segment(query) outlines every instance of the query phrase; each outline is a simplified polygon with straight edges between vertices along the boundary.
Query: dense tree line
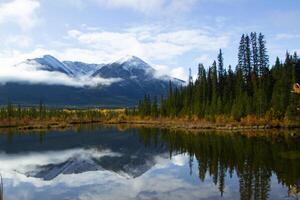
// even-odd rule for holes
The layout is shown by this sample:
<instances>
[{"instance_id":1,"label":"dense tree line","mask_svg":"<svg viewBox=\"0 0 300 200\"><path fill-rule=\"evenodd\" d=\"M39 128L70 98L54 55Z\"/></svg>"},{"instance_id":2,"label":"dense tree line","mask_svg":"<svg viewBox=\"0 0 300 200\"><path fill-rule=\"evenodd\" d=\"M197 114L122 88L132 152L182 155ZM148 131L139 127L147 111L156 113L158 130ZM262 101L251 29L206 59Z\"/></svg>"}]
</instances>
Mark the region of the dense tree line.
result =
<instances>
[{"instance_id":1,"label":"dense tree line","mask_svg":"<svg viewBox=\"0 0 300 200\"><path fill-rule=\"evenodd\" d=\"M32 107L26 106L16 105L8 102L6 106L0 107L0 125L4 126L8 125L27 124L26 122L33 122L37 121L44 122L49 122L53 121L58 122L93 122L105 120L116 119L119 117L119 111L100 109L96 109L89 108L83 109L73 109L45 107L47 106L41 102L38 106L30 106Z\"/></svg>"},{"instance_id":2,"label":"dense tree line","mask_svg":"<svg viewBox=\"0 0 300 200\"><path fill-rule=\"evenodd\" d=\"M296 52L292 55L287 52L284 63L277 57L275 64L270 69L268 55L265 38L263 34L253 32L249 34L243 34L240 41L238 52L238 63L234 70L230 65L226 68L224 64L223 52L220 50L216 60L206 69L203 64L199 64L198 69L198 76L195 82L190 77L187 87L174 87L170 81L168 97L160 99L160 103L158 103L156 98L152 99L147 94L138 106L138 113L143 116L164 116L168 117L187 116L197 116L201 118L213 119L218 115L223 115L237 119L250 115L262 117L281 119L285 117L292 118L299 116L299 95L291 92L293 84L300 81L300 60Z\"/></svg>"}]
</instances>

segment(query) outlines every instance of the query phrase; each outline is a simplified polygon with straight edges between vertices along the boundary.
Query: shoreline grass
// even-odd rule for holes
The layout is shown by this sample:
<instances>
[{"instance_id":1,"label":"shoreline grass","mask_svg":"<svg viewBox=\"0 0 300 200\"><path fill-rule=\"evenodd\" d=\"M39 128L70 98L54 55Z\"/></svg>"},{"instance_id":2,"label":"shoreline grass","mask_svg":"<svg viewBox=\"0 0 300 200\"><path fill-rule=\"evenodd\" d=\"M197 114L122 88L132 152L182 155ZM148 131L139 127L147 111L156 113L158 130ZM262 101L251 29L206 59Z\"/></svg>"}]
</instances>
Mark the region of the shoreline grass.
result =
<instances>
[{"instance_id":1,"label":"shoreline grass","mask_svg":"<svg viewBox=\"0 0 300 200\"><path fill-rule=\"evenodd\" d=\"M92 124L102 125L109 124L116 125L120 124L137 125L152 127L163 128L177 129L196 130L228 130L232 131L237 130L254 130L277 129L296 129L300 128L300 122L298 121L271 120L271 121L256 120L256 121L243 120L239 122L237 121L233 121L219 120L214 122L203 119L199 119L195 118L191 119L187 118L158 118L146 117L142 118L137 116L128 116L121 114L113 117L109 116L103 117L96 119L86 119L66 118L62 119L60 118L55 118L40 120L41 119L24 120L20 120L0 121L0 129L11 128L15 128L18 130L40 130L59 129L63 129L70 128L77 125Z\"/></svg>"},{"instance_id":2,"label":"shoreline grass","mask_svg":"<svg viewBox=\"0 0 300 200\"><path fill-rule=\"evenodd\" d=\"M229 116L221 115L205 118L200 118L197 116L185 116L173 117L151 116L141 116L134 112L130 112L126 109L56 109L46 108L42 103L38 108L33 107L31 108L9 105L5 108L0 109L0 129L7 128L15 128L19 130L38 130L59 129L63 129L82 124L131 124L152 126L152 127L185 129L189 130L196 129L229 130L247 130L251 129L255 130L262 129L291 129L300 128L300 119L299 117L291 119L285 118L278 119L268 115L262 117L258 117L253 115L249 115L237 120Z\"/></svg>"}]
</instances>

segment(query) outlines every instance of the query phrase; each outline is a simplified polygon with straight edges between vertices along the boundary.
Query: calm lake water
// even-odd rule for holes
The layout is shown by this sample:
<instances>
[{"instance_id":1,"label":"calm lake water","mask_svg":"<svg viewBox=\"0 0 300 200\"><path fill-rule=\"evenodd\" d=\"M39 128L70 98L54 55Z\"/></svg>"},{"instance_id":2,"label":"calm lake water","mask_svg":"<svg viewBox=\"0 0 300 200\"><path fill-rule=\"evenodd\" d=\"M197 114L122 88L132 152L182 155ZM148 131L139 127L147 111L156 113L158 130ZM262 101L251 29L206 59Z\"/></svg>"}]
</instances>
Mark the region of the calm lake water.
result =
<instances>
[{"instance_id":1,"label":"calm lake water","mask_svg":"<svg viewBox=\"0 0 300 200\"><path fill-rule=\"evenodd\" d=\"M172 200L181 199L293 199L299 198L300 180L300 137L292 133L284 134L273 133L269 136L250 136L239 134L206 132L197 134L166 130L145 128L120 130L116 128L93 127L78 130L58 131L52 131L41 133L18 133L13 131L0 134L0 171L3 177L4 187L4 199L11 200L42 200L77 199L88 200L109 199L113 200L134 199L168 199Z\"/></svg>"}]
</instances>

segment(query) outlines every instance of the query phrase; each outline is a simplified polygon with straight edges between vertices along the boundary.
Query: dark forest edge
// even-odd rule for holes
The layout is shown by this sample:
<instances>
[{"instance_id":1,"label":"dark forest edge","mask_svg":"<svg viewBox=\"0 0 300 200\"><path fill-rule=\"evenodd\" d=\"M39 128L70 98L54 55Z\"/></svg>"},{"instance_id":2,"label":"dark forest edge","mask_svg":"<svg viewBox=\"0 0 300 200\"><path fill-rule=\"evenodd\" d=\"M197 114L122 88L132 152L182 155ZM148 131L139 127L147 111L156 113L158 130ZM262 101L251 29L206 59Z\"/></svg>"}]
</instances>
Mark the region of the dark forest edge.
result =
<instances>
[{"instance_id":1,"label":"dark forest edge","mask_svg":"<svg viewBox=\"0 0 300 200\"><path fill-rule=\"evenodd\" d=\"M68 109L48 108L41 102L37 107L24 107L10 103L0 108L0 127L17 127L26 129L64 128L75 124L94 123L110 123L115 124L119 123L138 124L170 128L189 129L219 129L223 130L242 129L291 128L300 128L300 94L296 94L300 85L295 85L296 92L292 92L294 83L300 82L300 60L296 52L291 56L287 51L285 61L281 62L277 57L275 64L270 68L264 35L255 33L245 34L241 37L238 53L238 63L233 72L231 65L225 68L222 50L220 50L217 60L207 69L200 63L198 69L198 76L195 82L190 76L187 87L175 88L170 81L169 88L169 93L167 97L160 97L160 101L155 97L146 96L139 103L137 107L120 109Z\"/></svg>"},{"instance_id":2,"label":"dark forest edge","mask_svg":"<svg viewBox=\"0 0 300 200\"><path fill-rule=\"evenodd\" d=\"M264 35L253 32L249 34L242 34L238 51L238 63L234 71L230 65L226 69L224 66L224 60L221 48L216 61L207 69L200 63L198 67L198 76L195 82L190 75L187 87L179 88L173 88L171 82L169 88L169 94L167 98L161 98L158 104L157 99L146 95L143 100L139 103L137 114L141 116L168 117L182 117L192 119L203 119L212 122L223 122L227 123L238 122L249 124L280 124L284 126L290 124L294 123L299 125L300 107L300 95L296 93L299 89L299 85L295 84L300 81L300 59L295 51L292 55L287 51L284 63L277 57L275 64L270 68L269 65L269 57L267 53L266 42ZM292 92L293 84L295 92Z\"/></svg>"}]
</instances>

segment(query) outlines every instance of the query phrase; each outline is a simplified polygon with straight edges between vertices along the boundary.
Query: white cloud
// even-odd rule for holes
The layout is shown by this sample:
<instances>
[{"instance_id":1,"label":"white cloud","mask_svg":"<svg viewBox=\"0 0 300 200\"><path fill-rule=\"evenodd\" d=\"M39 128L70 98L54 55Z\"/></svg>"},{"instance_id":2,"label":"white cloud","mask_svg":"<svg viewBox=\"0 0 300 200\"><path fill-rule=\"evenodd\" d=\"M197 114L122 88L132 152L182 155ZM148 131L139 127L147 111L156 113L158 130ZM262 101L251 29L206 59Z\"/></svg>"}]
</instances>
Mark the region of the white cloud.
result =
<instances>
[{"instance_id":1,"label":"white cloud","mask_svg":"<svg viewBox=\"0 0 300 200\"><path fill-rule=\"evenodd\" d=\"M98 3L107 7L112 8L116 8L125 7L134 9L138 11L145 12L147 13L156 9L163 7L164 3L164 1L160 0L151 0L147 1L141 0L94 0Z\"/></svg>"},{"instance_id":2,"label":"white cloud","mask_svg":"<svg viewBox=\"0 0 300 200\"><path fill-rule=\"evenodd\" d=\"M4 39L2 39L3 43L8 46L11 46L23 48L30 47L30 46L32 43L33 42L31 38L25 35L16 35L12 36L8 36Z\"/></svg>"},{"instance_id":3,"label":"white cloud","mask_svg":"<svg viewBox=\"0 0 300 200\"><path fill-rule=\"evenodd\" d=\"M178 67L171 69L170 75L173 77L179 78L180 79L186 81L188 76L185 69L182 67Z\"/></svg>"},{"instance_id":4,"label":"white cloud","mask_svg":"<svg viewBox=\"0 0 300 200\"><path fill-rule=\"evenodd\" d=\"M294 34L286 33L283 33L275 35L275 39L278 40L287 40L294 39L298 39L300 38L300 34Z\"/></svg>"},{"instance_id":5,"label":"white cloud","mask_svg":"<svg viewBox=\"0 0 300 200\"><path fill-rule=\"evenodd\" d=\"M102 6L104 6L107 8L126 8L133 9L133 10L147 14L153 14L153 13L165 15L163 14L178 14L178 12L187 11L191 9L195 3L199 2L199 0L146 0L148 1L142 0L91 0Z\"/></svg>"},{"instance_id":6,"label":"white cloud","mask_svg":"<svg viewBox=\"0 0 300 200\"><path fill-rule=\"evenodd\" d=\"M83 160L98 159L106 155L111 156L119 156L120 154L108 150L84 149L71 149L60 151L52 151L40 153L36 153L4 154L0 154L1 161L4 161L0 168L5 181L5 187L7 191L15 191L13 192L7 192L7 199L29 199L37 194L44 194L51 195L62 198L81 199L122 199L181 199L206 199L218 196L218 186L214 185L209 174L200 187L198 181L196 185L194 179L186 178L186 174L179 172L188 168L188 156L184 155L180 155L174 156L171 161L166 154L155 156L156 165L154 166L145 173L138 177L132 178L121 176L120 172L116 173L107 170L91 171L83 173L71 174L62 174L51 180L46 181L39 178L29 177L23 174L34 170L36 166L53 164L57 164L79 156L83 158ZM233 199L227 196L232 193L226 190L224 198ZM234 176L234 181L238 178ZM229 179L229 184L231 183L231 179ZM31 193L27 193L28 189Z\"/></svg>"},{"instance_id":7,"label":"white cloud","mask_svg":"<svg viewBox=\"0 0 300 200\"><path fill-rule=\"evenodd\" d=\"M24 53L24 52L16 50L6 50L0 51L0 58L1 70L3 69L1 68L12 66L16 64L20 63L26 60L26 59L39 57L46 54L56 55L57 53L57 52L53 50L49 50L41 48L37 48L32 51Z\"/></svg>"},{"instance_id":8,"label":"white cloud","mask_svg":"<svg viewBox=\"0 0 300 200\"><path fill-rule=\"evenodd\" d=\"M211 32L206 31L199 29L193 29L189 30L180 30L178 31L159 34L157 37L157 41L161 41L171 43L180 46L184 46L190 48L198 49L207 51L214 50L225 47L228 45L228 36L225 34L216 36Z\"/></svg>"},{"instance_id":9,"label":"white cloud","mask_svg":"<svg viewBox=\"0 0 300 200\"><path fill-rule=\"evenodd\" d=\"M143 26L141 27L128 28L118 32L99 31L77 30L70 30L68 33L69 38L76 41L78 46L82 46L84 49L77 48L76 50L71 48L62 55L72 59L71 57L79 57L88 59L89 61L98 59L97 62L106 62L114 60L129 54L137 56L148 62L155 68L158 70L157 75L162 75L166 74L185 80L187 79L187 73L185 68L181 67L176 64L176 60L182 56L190 52L199 52L200 56L197 60L208 64L210 63L209 58L210 53L217 52L219 48L225 48L229 45L230 38L230 34L222 33L221 35L215 34L213 30L199 29L185 29L171 30L157 26Z\"/></svg>"},{"instance_id":10,"label":"white cloud","mask_svg":"<svg viewBox=\"0 0 300 200\"><path fill-rule=\"evenodd\" d=\"M106 78L96 77L92 78L87 76L77 77L70 77L65 74L58 72L53 72L40 70L36 67L31 65L21 64L17 66L3 67L1 68L0 79L0 84L4 84L8 82L23 82L31 84L36 84L59 85L63 85L77 87L82 87L86 86L93 87L100 86L105 86L122 80L123 79L116 78L104 79Z\"/></svg>"},{"instance_id":11,"label":"white cloud","mask_svg":"<svg viewBox=\"0 0 300 200\"><path fill-rule=\"evenodd\" d=\"M208 60L208 53L215 52L220 48L227 46L229 42L229 36L225 34L217 35L211 31L198 29L189 29L171 30L157 26L144 26L140 27L128 28L118 32L100 31L91 31L86 28L82 30L77 30L73 29L68 31L68 35L65 39L60 49L54 50L49 50L41 47L33 48L33 50L25 53L19 50L2 50L0 54L1 72L4 71L4 67L8 67L21 62L29 58L33 58L40 57L46 54L52 55L60 60L80 61L90 63L108 63L126 55L134 55L139 57L149 63L157 69L159 75L169 75L186 81L187 75L186 69L176 63L176 60L180 57L191 51L202 52L201 60ZM59 76L55 79L48 80L49 72L43 72L44 74L34 74L38 82L44 80L52 84L56 83L60 80L67 85L83 85L84 80L71 80L68 78ZM26 47L31 46L31 40L25 36L16 37L8 38L5 41L15 45ZM9 76L15 80L26 81L28 77L12 77L9 73L13 74L13 72L2 73L2 82L6 82ZM91 82L102 82L105 84L110 84L111 80L105 83L104 79L89 81L87 85L96 85Z\"/></svg>"},{"instance_id":12,"label":"white cloud","mask_svg":"<svg viewBox=\"0 0 300 200\"><path fill-rule=\"evenodd\" d=\"M170 68L168 66L164 65L154 65L156 64L152 65L152 67L156 70L156 74L154 74L158 77L162 76L169 73L170 72Z\"/></svg>"},{"instance_id":13,"label":"white cloud","mask_svg":"<svg viewBox=\"0 0 300 200\"><path fill-rule=\"evenodd\" d=\"M186 69L182 67L172 67L165 65L154 65L156 64L152 65L155 70L156 68L156 74L154 74L158 77L161 77L167 74L167 75L171 75L169 76L180 79L184 81L186 81L188 77L186 71Z\"/></svg>"},{"instance_id":14,"label":"white cloud","mask_svg":"<svg viewBox=\"0 0 300 200\"><path fill-rule=\"evenodd\" d=\"M198 63L198 64L201 63L205 65L206 66L210 65L212 62L212 61L211 57L207 54L204 54L194 59L194 61Z\"/></svg>"},{"instance_id":15,"label":"white cloud","mask_svg":"<svg viewBox=\"0 0 300 200\"><path fill-rule=\"evenodd\" d=\"M130 54L138 56L147 60L166 60L175 58L193 50L206 51L215 51L220 48L226 47L229 42L229 36L225 34L219 35L215 35L210 31L206 31L199 29L194 29L170 31L155 27L155 28L147 27L149 28L138 28L128 29L118 32L97 31L89 32L90 31L83 32L76 30L69 30L68 35L86 48L92 49L104 52L104 57L115 55L114 58Z\"/></svg>"},{"instance_id":16,"label":"white cloud","mask_svg":"<svg viewBox=\"0 0 300 200\"><path fill-rule=\"evenodd\" d=\"M5 162L0 167L1 172L5 179L12 178L14 182L14 187L16 187L23 182L29 181L33 184L38 188L51 185L60 182L59 177L53 180L49 181L44 181L40 179L26 176L25 173L36 170L37 166L52 164L58 164L72 158L87 159L97 158L98 159L104 156L112 156L117 157L121 154L114 152L112 152L108 149L103 149L100 151L94 148L88 149L75 148L71 149L59 151L48 151L41 153L33 152L16 154L12 154L8 155L0 151L0 157L1 161ZM80 182L75 183L67 180L65 183L74 187L76 186L80 186L80 184L91 184L87 182Z\"/></svg>"},{"instance_id":17,"label":"white cloud","mask_svg":"<svg viewBox=\"0 0 300 200\"><path fill-rule=\"evenodd\" d=\"M209 2L229 4L246 1L247 0L64 0L63 2L74 6L81 9L90 3L97 4L101 9L105 8L106 9L123 9L121 8L130 9L150 16L164 16L173 17L173 18L177 16L181 13L185 13L191 10L197 6L204 3Z\"/></svg>"},{"instance_id":18,"label":"white cloud","mask_svg":"<svg viewBox=\"0 0 300 200\"><path fill-rule=\"evenodd\" d=\"M37 49L33 51L26 54L16 51L0 53L0 64L1 62L0 71L0 84L4 84L8 82L23 82L31 84L39 84L41 83L51 85L62 85L78 87L82 87L86 86L91 87L102 86L106 86L116 82L122 81L122 79L114 78L106 79L99 77L92 78L83 76L81 77L70 77L65 74L58 72L53 72L40 70L37 66L20 63L29 58L33 58L40 57L45 54L58 55L62 56L60 52L55 51L51 51L44 49ZM72 55L74 59L81 54L81 51L77 52L77 54L73 56L72 52L65 51L64 55L68 56L68 54ZM17 66L14 65L17 64Z\"/></svg>"},{"instance_id":19,"label":"white cloud","mask_svg":"<svg viewBox=\"0 0 300 200\"><path fill-rule=\"evenodd\" d=\"M40 6L40 2L37 0L16 0L12 1L0 4L0 24L12 22L17 24L24 30L32 28L38 21L38 18L35 12Z\"/></svg>"},{"instance_id":20,"label":"white cloud","mask_svg":"<svg viewBox=\"0 0 300 200\"><path fill-rule=\"evenodd\" d=\"M67 48L50 55L53 55L61 60L78 61L89 63L94 63L99 64L106 63L110 62L116 58L116 56L111 54L107 54L107 52L105 51L100 50L96 50L81 48ZM44 54L40 55L41 56Z\"/></svg>"},{"instance_id":21,"label":"white cloud","mask_svg":"<svg viewBox=\"0 0 300 200\"><path fill-rule=\"evenodd\" d=\"M81 32L77 30L69 30L68 33L69 36L75 38L81 35Z\"/></svg>"},{"instance_id":22,"label":"white cloud","mask_svg":"<svg viewBox=\"0 0 300 200\"><path fill-rule=\"evenodd\" d=\"M176 155L172 157L172 160L171 160L173 164L179 166L183 166L187 164L188 162L188 157L186 155L182 154L178 155Z\"/></svg>"}]
</instances>

